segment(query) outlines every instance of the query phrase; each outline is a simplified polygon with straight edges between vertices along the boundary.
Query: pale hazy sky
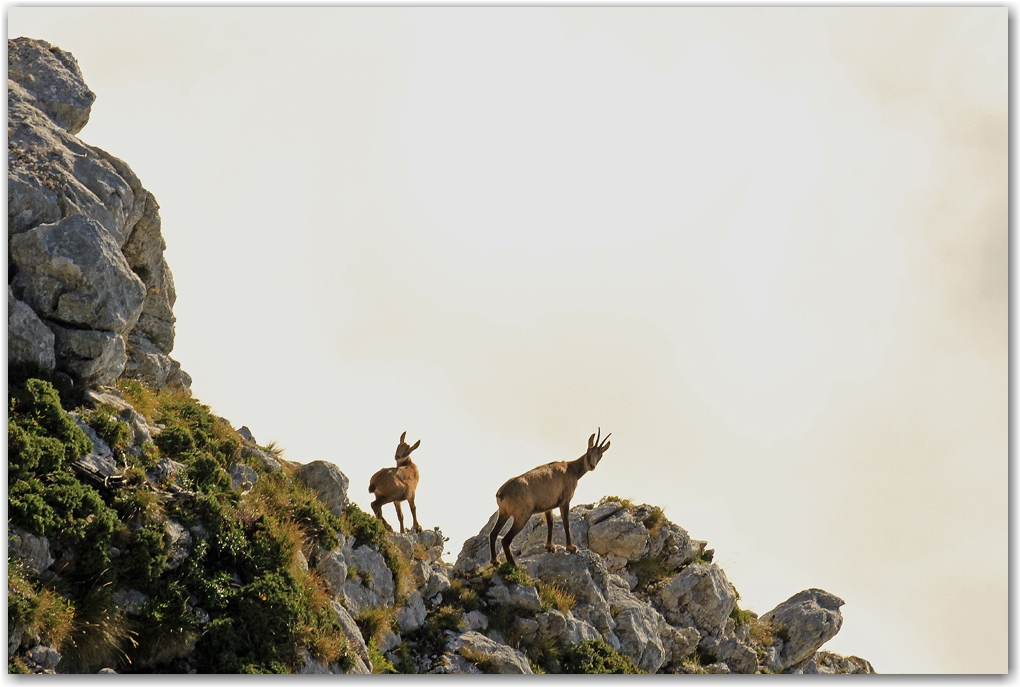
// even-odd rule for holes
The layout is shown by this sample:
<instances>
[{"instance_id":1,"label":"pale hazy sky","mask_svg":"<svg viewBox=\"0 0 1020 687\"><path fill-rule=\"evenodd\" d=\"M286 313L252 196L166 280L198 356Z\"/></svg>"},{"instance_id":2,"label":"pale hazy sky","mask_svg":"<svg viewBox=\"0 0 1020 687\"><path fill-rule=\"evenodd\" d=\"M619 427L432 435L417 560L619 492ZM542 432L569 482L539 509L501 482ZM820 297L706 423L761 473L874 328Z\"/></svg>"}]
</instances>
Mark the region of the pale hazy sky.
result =
<instances>
[{"instance_id":1,"label":"pale hazy sky","mask_svg":"<svg viewBox=\"0 0 1020 687\"><path fill-rule=\"evenodd\" d=\"M668 517L711 545L746 607L763 613L801 589L819 586L845 599L843 628L827 649L868 658L880 672L1007 671L1007 8L557 8L94 9L9 7L8 35L42 38L74 53L97 100L80 138L126 160L158 200L178 295L176 356L193 376L195 395L264 443L276 439L293 461L332 460L351 478L351 497L367 510L370 473L390 465L400 432L420 441L418 510L423 526L443 528L452 558L495 509L494 492L504 480L543 462L579 457L596 426L613 433L611 452L578 486L575 504L614 494L665 507Z\"/></svg>"}]
</instances>

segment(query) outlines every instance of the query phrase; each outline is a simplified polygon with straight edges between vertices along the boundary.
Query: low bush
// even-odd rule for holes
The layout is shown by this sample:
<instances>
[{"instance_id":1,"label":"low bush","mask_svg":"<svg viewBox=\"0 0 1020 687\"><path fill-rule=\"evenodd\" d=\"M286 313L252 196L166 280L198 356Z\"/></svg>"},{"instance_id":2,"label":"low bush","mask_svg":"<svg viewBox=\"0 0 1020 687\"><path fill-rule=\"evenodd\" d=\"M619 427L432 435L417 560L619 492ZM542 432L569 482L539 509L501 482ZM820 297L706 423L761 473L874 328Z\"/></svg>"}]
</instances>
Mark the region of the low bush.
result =
<instances>
[{"instance_id":1,"label":"low bush","mask_svg":"<svg viewBox=\"0 0 1020 687\"><path fill-rule=\"evenodd\" d=\"M615 674L637 674L646 672L637 667L633 660L618 652L601 639L585 641L564 651L561 661L563 672L568 673L602 674L606 673Z\"/></svg>"}]
</instances>

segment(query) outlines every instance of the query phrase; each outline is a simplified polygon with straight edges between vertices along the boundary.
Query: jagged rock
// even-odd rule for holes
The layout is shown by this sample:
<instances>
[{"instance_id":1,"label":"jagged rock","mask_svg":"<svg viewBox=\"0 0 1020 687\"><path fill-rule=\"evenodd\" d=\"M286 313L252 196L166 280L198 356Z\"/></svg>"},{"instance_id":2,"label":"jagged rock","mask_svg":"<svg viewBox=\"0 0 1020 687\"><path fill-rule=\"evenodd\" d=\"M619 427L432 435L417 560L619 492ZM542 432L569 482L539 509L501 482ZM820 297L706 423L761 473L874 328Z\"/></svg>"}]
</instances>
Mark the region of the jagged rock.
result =
<instances>
[{"instance_id":1,"label":"jagged rock","mask_svg":"<svg viewBox=\"0 0 1020 687\"><path fill-rule=\"evenodd\" d=\"M278 458L268 451L255 446L244 445L241 450L242 457L247 458L252 458L259 462L265 469L271 472L279 472L284 469Z\"/></svg>"},{"instance_id":2,"label":"jagged rock","mask_svg":"<svg viewBox=\"0 0 1020 687\"><path fill-rule=\"evenodd\" d=\"M495 523L498 513L493 513L486 524L479 533L465 541L454 566L454 571L461 574L470 573L489 563L490 554L488 534Z\"/></svg>"},{"instance_id":3,"label":"jagged rock","mask_svg":"<svg viewBox=\"0 0 1020 687\"><path fill-rule=\"evenodd\" d=\"M66 329L46 320L46 325L54 335L57 369L68 374L85 386L100 386L112 383L122 372L127 359L123 337L112 332L83 329Z\"/></svg>"},{"instance_id":4,"label":"jagged rock","mask_svg":"<svg viewBox=\"0 0 1020 687\"><path fill-rule=\"evenodd\" d=\"M704 666L705 672L711 674L728 674L731 672L727 664L720 662L716 662Z\"/></svg>"},{"instance_id":5,"label":"jagged rock","mask_svg":"<svg viewBox=\"0 0 1020 687\"><path fill-rule=\"evenodd\" d=\"M473 663L458 654L445 653L439 659L436 665L430 672L434 674L482 674L482 671Z\"/></svg>"},{"instance_id":6,"label":"jagged rock","mask_svg":"<svg viewBox=\"0 0 1020 687\"><path fill-rule=\"evenodd\" d=\"M574 596L578 603L572 611L574 615L594 626L612 646L616 640L612 633L616 623L612 618L609 604L604 595L608 580L608 573L598 555L586 550L581 550L578 554L556 553L546 553L521 559L517 562L527 569L532 578L538 578L555 584Z\"/></svg>"},{"instance_id":7,"label":"jagged rock","mask_svg":"<svg viewBox=\"0 0 1020 687\"><path fill-rule=\"evenodd\" d=\"M108 390L86 389L83 394L84 400L93 406L111 406L116 409L118 420L123 421L131 427L135 444L141 444L151 442L154 428L149 426L144 416L136 411L129 403L122 398L116 390Z\"/></svg>"},{"instance_id":8,"label":"jagged rock","mask_svg":"<svg viewBox=\"0 0 1020 687\"><path fill-rule=\"evenodd\" d=\"M17 269L12 285L15 294L43 318L73 326L121 334L133 327L139 317L145 294L144 284L128 265L116 242L98 223L80 214L68 217L52 224L44 224L10 238L9 254Z\"/></svg>"},{"instance_id":9,"label":"jagged rock","mask_svg":"<svg viewBox=\"0 0 1020 687\"><path fill-rule=\"evenodd\" d=\"M40 574L54 563L54 558L50 554L49 538L34 535L18 527L8 526L8 555L9 559L19 560L26 570L36 575Z\"/></svg>"},{"instance_id":10,"label":"jagged rock","mask_svg":"<svg viewBox=\"0 0 1020 687\"><path fill-rule=\"evenodd\" d=\"M687 531L672 522L662 521L649 532L649 556L663 556L664 564L668 569L675 570L694 561L704 553L707 542L691 539Z\"/></svg>"},{"instance_id":11,"label":"jagged rock","mask_svg":"<svg viewBox=\"0 0 1020 687\"><path fill-rule=\"evenodd\" d=\"M332 607L343 632L355 654L363 661L370 664L370 657L368 648L360 631L355 621L348 611L338 602L333 601Z\"/></svg>"},{"instance_id":12,"label":"jagged rock","mask_svg":"<svg viewBox=\"0 0 1020 687\"><path fill-rule=\"evenodd\" d=\"M104 477L108 477L118 474L120 470L112 451L107 443L97 435L94 429L89 425L75 412L69 412L69 414L92 442L93 450L88 454L78 458L79 462L85 465Z\"/></svg>"},{"instance_id":13,"label":"jagged rock","mask_svg":"<svg viewBox=\"0 0 1020 687\"><path fill-rule=\"evenodd\" d=\"M758 667L757 654L754 649L731 635L723 639L712 636L707 636L702 639L698 647L703 653L712 658L727 665L731 672L750 674L756 673Z\"/></svg>"},{"instance_id":14,"label":"jagged rock","mask_svg":"<svg viewBox=\"0 0 1020 687\"><path fill-rule=\"evenodd\" d=\"M178 523L172 520L167 520L164 524L165 531L170 539L168 546L167 564L166 565L168 569L175 569L186 559L190 552L191 536L187 529Z\"/></svg>"},{"instance_id":15,"label":"jagged rock","mask_svg":"<svg viewBox=\"0 0 1020 687\"><path fill-rule=\"evenodd\" d=\"M33 647L26 652L26 657L38 666L45 671L52 671L60 661L61 655L55 647L53 647L40 644Z\"/></svg>"},{"instance_id":16,"label":"jagged rock","mask_svg":"<svg viewBox=\"0 0 1020 687\"><path fill-rule=\"evenodd\" d=\"M541 610L541 601L537 589L531 586L512 584L504 584L497 580L490 586L487 595L493 602L502 605L509 605L518 607L526 611L537 612Z\"/></svg>"},{"instance_id":17,"label":"jagged rock","mask_svg":"<svg viewBox=\"0 0 1020 687\"><path fill-rule=\"evenodd\" d=\"M685 626L688 616L698 628L707 634L720 635L736 602L736 594L721 568L713 564L692 564L670 579L657 593L657 602L665 618L673 625Z\"/></svg>"},{"instance_id":18,"label":"jagged rock","mask_svg":"<svg viewBox=\"0 0 1020 687\"><path fill-rule=\"evenodd\" d=\"M447 591L451 585L449 577L443 570L432 567L423 595L427 599L433 599L437 594L441 594Z\"/></svg>"},{"instance_id":19,"label":"jagged rock","mask_svg":"<svg viewBox=\"0 0 1020 687\"><path fill-rule=\"evenodd\" d=\"M603 555L611 553L631 561L637 560L647 553L649 537L648 532L642 523L637 520L627 510L622 509L611 516L591 525L588 531L588 545L591 550Z\"/></svg>"},{"instance_id":20,"label":"jagged rock","mask_svg":"<svg viewBox=\"0 0 1020 687\"><path fill-rule=\"evenodd\" d=\"M356 615L367 608L394 604L394 581L392 573L387 566L384 557L377 551L363 544L349 553L349 549L344 548L344 555L348 566L347 577L343 585L342 593L349 607ZM352 574L352 568L357 570L357 575Z\"/></svg>"},{"instance_id":21,"label":"jagged rock","mask_svg":"<svg viewBox=\"0 0 1020 687\"><path fill-rule=\"evenodd\" d=\"M9 624L9 658L13 656L21 645L22 640L26 627L21 624Z\"/></svg>"},{"instance_id":22,"label":"jagged rock","mask_svg":"<svg viewBox=\"0 0 1020 687\"><path fill-rule=\"evenodd\" d=\"M335 516L340 516L348 503L347 491L349 483L348 479L334 463L319 460L302 465L298 467L297 476L305 485L313 490L318 494L319 498L330 510Z\"/></svg>"},{"instance_id":23,"label":"jagged rock","mask_svg":"<svg viewBox=\"0 0 1020 687\"><path fill-rule=\"evenodd\" d=\"M648 604L639 600L626 587L610 584L607 590L607 598L616 624L614 632L620 641L620 651L633 659L640 668L649 672L655 672L665 663L667 656L660 637L660 628L667 623L662 616Z\"/></svg>"},{"instance_id":24,"label":"jagged rock","mask_svg":"<svg viewBox=\"0 0 1020 687\"><path fill-rule=\"evenodd\" d=\"M394 649L400 645L401 641L400 635L388 629L378 640L378 647L379 651L385 653Z\"/></svg>"},{"instance_id":25,"label":"jagged rock","mask_svg":"<svg viewBox=\"0 0 1020 687\"><path fill-rule=\"evenodd\" d=\"M15 81L34 96L36 106L45 113L59 126L73 135L81 130L88 121L95 96L86 85L75 58L69 53L44 41L21 37L8 41L8 79Z\"/></svg>"},{"instance_id":26,"label":"jagged rock","mask_svg":"<svg viewBox=\"0 0 1020 687\"><path fill-rule=\"evenodd\" d=\"M250 430L247 426L241 426L237 431L241 437L243 441L249 444L254 445L257 443Z\"/></svg>"},{"instance_id":27,"label":"jagged rock","mask_svg":"<svg viewBox=\"0 0 1020 687\"><path fill-rule=\"evenodd\" d=\"M326 584L334 596L339 595L347 578L348 568L343 550L343 543L332 551L328 551L320 555L316 564L316 571Z\"/></svg>"},{"instance_id":28,"label":"jagged rock","mask_svg":"<svg viewBox=\"0 0 1020 687\"><path fill-rule=\"evenodd\" d=\"M813 588L800 592L762 616L762 619L773 624L784 643L780 654L779 668L784 669L807 659L820 647L838 632L842 623L842 617L839 609L844 603L841 599L823 590Z\"/></svg>"},{"instance_id":29,"label":"jagged rock","mask_svg":"<svg viewBox=\"0 0 1020 687\"><path fill-rule=\"evenodd\" d=\"M504 644L500 644L477 632L470 631L456 636L449 641L447 646L450 652L462 655L466 653L470 655L483 656L496 672L506 674L533 674L527 659L523 653Z\"/></svg>"},{"instance_id":30,"label":"jagged rock","mask_svg":"<svg viewBox=\"0 0 1020 687\"><path fill-rule=\"evenodd\" d=\"M469 630L476 631L486 630L488 626L488 619L484 613L476 610L464 614L464 619Z\"/></svg>"},{"instance_id":31,"label":"jagged rock","mask_svg":"<svg viewBox=\"0 0 1020 687\"><path fill-rule=\"evenodd\" d=\"M54 335L28 305L15 298L13 291L9 285L8 308L8 364L25 363L35 364L46 370L53 370L56 364Z\"/></svg>"},{"instance_id":32,"label":"jagged rock","mask_svg":"<svg viewBox=\"0 0 1020 687\"><path fill-rule=\"evenodd\" d=\"M565 614L555 609L536 615L535 619L538 624L538 632L540 636L568 646L574 646L588 640L600 639L601 635L592 625L576 618L570 613Z\"/></svg>"},{"instance_id":33,"label":"jagged rock","mask_svg":"<svg viewBox=\"0 0 1020 687\"><path fill-rule=\"evenodd\" d=\"M785 672L799 674L875 674L874 668L868 661L855 656L843 657L833 653L819 651L809 658L793 666Z\"/></svg>"},{"instance_id":34,"label":"jagged rock","mask_svg":"<svg viewBox=\"0 0 1020 687\"><path fill-rule=\"evenodd\" d=\"M259 478L257 472L249 466L242 464L236 464L231 466L228 472L231 477L233 488L248 491L256 484Z\"/></svg>"},{"instance_id":35,"label":"jagged rock","mask_svg":"<svg viewBox=\"0 0 1020 687\"><path fill-rule=\"evenodd\" d=\"M303 664L298 668L298 674L370 674L371 672L360 657L355 657L354 661L354 665L351 669L345 670L337 663L328 666L320 661L314 659L306 649L302 648L298 652Z\"/></svg>"},{"instance_id":36,"label":"jagged rock","mask_svg":"<svg viewBox=\"0 0 1020 687\"><path fill-rule=\"evenodd\" d=\"M138 590L129 589L115 591L110 595L114 603L123 613L130 615L138 615L145 603L149 601L149 596Z\"/></svg>"},{"instance_id":37,"label":"jagged rock","mask_svg":"<svg viewBox=\"0 0 1020 687\"><path fill-rule=\"evenodd\" d=\"M422 595L417 590L413 590L408 596L406 603L398 612L396 618L397 623L402 633L410 632L417 629L423 625L425 621L427 613Z\"/></svg>"},{"instance_id":38,"label":"jagged rock","mask_svg":"<svg viewBox=\"0 0 1020 687\"><path fill-rule=\"evenodd\" d=\"M163 457L151 468L146 473L146 479L150 482L158 485L162 485L177 480L179 475L185 471L186 466L183 464L165 457Z\"/></svg>"},{"instance_id":39,"label":"jagged rock","mask_svg":"<svg viewBox=\"0 0 1020 687\"><path fill-rule=\"evenodd\" d=\"M677 628L664 622L660 627L660 638L665 654L664 665L678 665L697 649L700 637L700 633L694 627Z\"/></svg>"}]
</instances>

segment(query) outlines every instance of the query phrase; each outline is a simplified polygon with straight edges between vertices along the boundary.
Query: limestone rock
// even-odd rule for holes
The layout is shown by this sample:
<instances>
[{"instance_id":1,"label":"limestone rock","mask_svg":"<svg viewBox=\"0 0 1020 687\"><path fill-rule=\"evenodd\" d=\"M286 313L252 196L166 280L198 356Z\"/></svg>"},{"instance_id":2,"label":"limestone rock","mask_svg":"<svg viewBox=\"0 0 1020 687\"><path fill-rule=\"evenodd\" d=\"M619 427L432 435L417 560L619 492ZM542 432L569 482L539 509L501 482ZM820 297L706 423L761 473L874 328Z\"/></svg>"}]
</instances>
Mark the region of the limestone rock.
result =
<instances>
[{"instance_id":1,"label":"limestone rock","mask_svg":"<svg viewBox=\"0 0 1020 687\"><path fill-rule=\"evenodd\" d=\"M348 568L344 554L341 546L320 556L316 564L316 571L326 584L334 596L339 595L342 591L347 578Z\"/></svg>"},{"instance_id":2,"label":"limestone rock","mask_svg":"<svg viewBox=\"0 0 1020 687\"><path fill-rule=\"evenodd\" d=\"M481 631L487 629L488 625L488 619L484 613L477 611L471 611L464 614L464 619L469 630L476 631Z\"/></svg>"},{"instance_id":3,"label":"limestone rock","mask_svg":"<svg viewBox=\"0 0 1020 687\"><path fill-rule=\"evenodd\" d=\"M713 564L692 564L673 577L658 591L657 600L664 616L673 625L683 625L684 613L688 614L698 628L707 634L720 635L736 602L736 594L721 568Z\"/></svg>"},{"instance_id":4,"label":"limestone rock","mask_svg":"<svg viewBox=\"0 0 1020 687\"><path fill-rule=\"evenodd\" d=\"M249 466L240 463L232 465L228 471L231 477L233 488L248 492L256 484L259 478L257 472Z\"/></svg>"},{"instance_id":5,"label":"limestone rock","mask_svg":"<svg viewBox=\"0 0 1020 687\"><path fill-rule=\"evenodd\" d=\"M283 470L280 460L270 452L253 445L244 445L241 450L242 457L255 459L267 470L271 472L279 472Z\"/></svg>"},{"instance_id":6,"label":"limestone rock","mask_svg":"<svg viewBox=\"0 0 1020 687\"><path fill-rule=\"evenodd\" d=\"M611 553L631 561L637 560L647 553L649 539L648 532L642 523L637 520L626 509L621 509L612 515L590 526L588 533L588 544L591 550L603 555Z\"/></svg>"},{"instance_id":7,"label":"limestone rock","mask_svg":"<svg viewBox=\"0 0 1020 687\"><path fill-rule=\"evenodd\" d=\"M397 612L396 620L402 633L410 632L419 628L424 624L426 616L426 610L422 596L417 590L413 590L408 596L406 604Z\"/></svg>"},{"instance_id":8,"label":"limestone rock","mask_svg":"<svg viewBox=\"0 0 1020 687\"><path fill-rule=\"evenodd\" d=\"M35 664L43 671L53 671L61 660L61 655L55 647L40 644L33 647L26 652L26 658L30 661Z\"/></svg>"},{"instance_id":9,"label":"limestone rock","mask_svg":"<svg viewBox=\"0 0 1020 687\"><path fill-rule=\"evenodd\" d=\"M13 291L9 285L8 290L8 364L27 363L34 364L45 370L53 370L56 365L53 334L29 306L15 298Z\"/></svg>"},{"instance_id":10,"label":"limestone rock","mask_svg":"<svg viewBox=\"0 0 1020 687\"><path fill-rule=\"evenodd\" d=\"M565 614L556 610L551 610L535 616L538 624L538 632L541 636L568 646L574 646L588 640L600 639L601 635L592 625L576 618L569 612Z\"/></svg>"},{"instance_id":11,"label":"limestone rock","mask_svg":"<svg viewBox=\"0 0 1020 687\"><path fill-rule=\"evenodd\" d=\"M138 615L145 603L149 601L150 597L139 590L129 589L114 591L111 595L112 600L120 610L128 615Z\"/></svg>"},{"instance_id":12,"label":"limestone rock","mask_svg":"<svg viewBox=\"0 0 1020 687\"><path fill-rule=\"evenodd\" d=\"M173 482L177 480L179 475L185 471L186 466L183 464L165 457L162 457L158 463L146 472L146 478L148 481L158 485L163 485L169 482Z\"/></svg>"},{"instance_id":13,"label":"limestone rock","mask_svg":"<svg viewBox=\"0 0 1020 687\"><path fill-rule=\"evenodd\" d=\"M172 520L167 520L164 524L164 528L170 540L168 547L167 568L172 570L179 566L189 555L192 541L189 531L177 522Z\"/></svg>"},{"instance_id":14,"label":"limestone rock","mask_svg":"<svg viewBox=\"0 0 1020 687\"><path fill-rule=\"evenodd\" d=\"M38 575L48 568L54 563L54 559L50 552L49 540L45 537L36 536L20 528L8 526L8 558L15 560L20 560L25 569L33 574Z\"/></svg>"},{"instance_id":15,"label":"limestone rock","mask_svg":"<svg viewBox=\"0 0 1020 687\"><path fill-rule=\"evenodd\" d=\"M347 491L349 483L348 479L333 462L319 460L298 466L297 476L299 480L318 494L319 498L335 516L340 516L348 503Z\"/></svg>"},{"instance_id":16,"label":"limestone rock","mask_svg":"<svg viewBox=\"0 0 1020 687\"><path fill-rule=\"evenodd\" d=\"M639 600L626 588L611 584L607 589L609 602L616 625L613 633L619 638L621 646L620 651L633 659L638 666L644 670L655 673L666 661L667 656L660 637L660 629L666 623L663 617L648 604Z\"/></svg>"},{"instance_id":17,"label":"limestone rock","mask_svg":"<svg viewBox=\"0 0 1020 687\"><path fill-rule=\"evenodd\" d=\"M488 590L488 598L497 604L515 606L526 611L537 612L541 610L541 601L537 589L532 586L512 584L505 584L496 581Z\"/></svg>"},{"instance_id":18,"label":"limestone rock","mask_svg":"<svg viewBox=\"0 0 1020 687\"><path fill-rule=\"evenodd\" d=\"M392 573L387 566L384 558L379 552L363 544L349 553L345 550L345 558L348 567L346 580L343 585L342 592L351 611L357 614L368 608L393 604L395 587Z\"/></svg>"},{"instance_id":19,"label":"limestone rock","mask_svg":"<svg viewBox=\"0 0 1020 687\"><path fill-rule=\"evenodd\" d=\"M100 386L112 383L122 373L127 359L123 337L112 332L83 329L67 329L48 321L46 325L54 335L57 369L69 374L85 386Z\"/></svg>"},{"instance_id":20,"label":"limestone rock","mask_svg":"<svg viewBox=\"0 0 1020 687\"><path fill-rule=\"evenodd\" d=\"M44 41L21 37L8 41L8 78L16 82L33 96L37 107L44 112L59 126L74 135L83 128L88 121L95 96L86 85L75 58L69 53Z\"/></svg>"},{"instance_id":21,"label":"limestone rock","mask_svg":"<svg viewBox=\"0 0 1020 687\"><path fill-rule=\"evenodd\" d=\"M448 642L448 649L462 656L466 653L470 656L483 656L486 661L497 672L505 674L534 674L523 653L504 644L500 644L477 632L470 631L456 636Z\"/></svg>"},{"instance_id":22,"label":"limestone rock","mask_svg":"<svg viewBox=\"0 0 1020 687\"><path fill-rule=\"evenodd\" d=\"M827 641L837 634L842 624L842 617L839 609L844 603L841 599L821 589L808 589L797 594L762 616L762 619L773 623L784 642L780 655L780 668L784 669L808 658Z\"/></svg>"},{"instance_id":23,"label":"limestone rock","mask_svg":"<svg viewBox=\"0 0 1020 687\"><path fill-rule=\"evenodd\" d=\"M809 658L790 668L785 672L800 674L875 674L874 668L868 661L855 656L845 657L829 652L819 651Z\"/></svg>"},{"instance_id":24,"label":"limestone rock","mask_svg":"<svg viewBox=\"0 0 1020 687\"><path fill-rule=\"evenodd\" d=\"M332 607L343 632L355 654L363 661L370 664L369 650L359 629L355 621L348 611L340 604L340 603L333 601Z\"/></svg>"},{"instance_id":25,"label":"limestone rock","mask_svg":"<svg viewBox=\"0 0 1020 687\"><path fill-rule=\"evenodd\" d=\"M9 252L17 271L12 282L14 292L43 318L69 325L121 334L130 329L137 322L145 295L144 284L130 268L113 237L93 220L78 214L51 224L43 224L11 238Z\"/></svg>"}]
</instances>

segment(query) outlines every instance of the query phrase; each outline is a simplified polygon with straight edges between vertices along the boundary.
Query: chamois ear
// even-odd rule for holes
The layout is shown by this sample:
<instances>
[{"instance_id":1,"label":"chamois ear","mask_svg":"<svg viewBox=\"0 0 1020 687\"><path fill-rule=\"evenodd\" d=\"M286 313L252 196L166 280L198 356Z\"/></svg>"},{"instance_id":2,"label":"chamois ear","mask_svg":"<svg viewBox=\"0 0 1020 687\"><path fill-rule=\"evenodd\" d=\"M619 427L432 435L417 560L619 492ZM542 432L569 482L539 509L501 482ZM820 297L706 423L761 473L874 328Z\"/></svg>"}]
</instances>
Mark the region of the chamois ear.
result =
<instances>
[{"instance_id":1,"label":"chamois ear","mask_svg":"<svg viewBox=\"0 0 1020 687\"><path fill-rule=\"evenodd\" d=\"M611 442L607 441L602 448L602 452L604 452L610 448Z\"/></svg>"},{"instance_id":2,"label":"chamois ear","mask_svg":"<svg viewBox=\"0 0 1020 687\"><path fill-rule=\"evenodd\" d=\"M594 446L595 438L595 433L593 433L590 437L589 439L588 446L589 449L593 447Z\"/></svg>"},{"instance_id":3,"label":"chamois ear","mask_svg":"<svg viewBox=\"0 0 1020 687\"><path fill-rule=\"evenodd\" d=\"M420 438L415 444L411 446L407 453L409 453L413 451L420 446Z\"/></svg>"},{"instance_id":4,"label":"chamois ear","mask_svg":"<svg viewBox=\"0 0 1020 687\"><path fill-rule=\"evenodd\" d=\"M406 431L402 433L400 437L400 443L404 443L406 434Z\"/></svg>"}]
</instances>

